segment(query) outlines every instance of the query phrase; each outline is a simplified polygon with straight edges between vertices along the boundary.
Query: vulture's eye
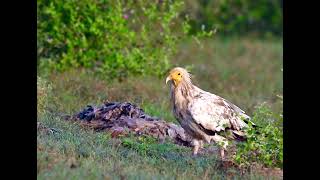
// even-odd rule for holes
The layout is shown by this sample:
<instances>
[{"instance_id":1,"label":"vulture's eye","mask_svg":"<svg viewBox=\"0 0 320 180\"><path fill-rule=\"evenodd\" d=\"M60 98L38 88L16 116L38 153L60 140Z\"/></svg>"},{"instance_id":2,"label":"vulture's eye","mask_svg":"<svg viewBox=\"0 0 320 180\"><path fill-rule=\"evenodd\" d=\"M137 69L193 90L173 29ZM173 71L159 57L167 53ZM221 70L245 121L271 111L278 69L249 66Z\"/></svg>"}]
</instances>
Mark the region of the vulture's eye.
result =
<instances>
[{"instance_id":1,"label":"vulture's eye","mask_svg":"<svg viewBox=\"0 0 320 180\"><path fill-rule=\"evenodd\" d=\"M177 74L180 75L180 73Z\"/></svg>"}]
</instances>

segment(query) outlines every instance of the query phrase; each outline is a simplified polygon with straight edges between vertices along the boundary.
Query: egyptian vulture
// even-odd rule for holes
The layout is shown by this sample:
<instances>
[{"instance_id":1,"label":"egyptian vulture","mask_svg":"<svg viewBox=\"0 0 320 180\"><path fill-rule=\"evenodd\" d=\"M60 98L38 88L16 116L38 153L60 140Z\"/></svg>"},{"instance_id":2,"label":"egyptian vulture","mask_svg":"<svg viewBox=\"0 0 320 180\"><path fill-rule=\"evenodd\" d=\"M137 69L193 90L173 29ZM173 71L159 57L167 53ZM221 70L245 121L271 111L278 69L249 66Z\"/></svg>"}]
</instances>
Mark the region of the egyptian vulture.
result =
<instances>
[{"instance_id":1,"label":"egyptian vulture","mask_svg":"<svg viewBox=\"0 0 320 180\"><path fill-rule=\"evenodd\" d=\"M250 118L245 112L235 105L223 98L211 93L205 91L192 84L189 72L181 67L176 67L170 71L166 79L166 83L171 82L170 92L171 96L171 101L174 115L187 134L188 134L192 137L193 155L197 155L199 148L203 148L203 143L205 142L209 143L212 141L217 143L220 147L220 155L223 160L224 158L224 152L228 144L229 136L225 136L229 133L233 138L238 139L245 136L243 129L248 126L249 121L253 124L249 119Z\"/></svg>"}]
</instances>

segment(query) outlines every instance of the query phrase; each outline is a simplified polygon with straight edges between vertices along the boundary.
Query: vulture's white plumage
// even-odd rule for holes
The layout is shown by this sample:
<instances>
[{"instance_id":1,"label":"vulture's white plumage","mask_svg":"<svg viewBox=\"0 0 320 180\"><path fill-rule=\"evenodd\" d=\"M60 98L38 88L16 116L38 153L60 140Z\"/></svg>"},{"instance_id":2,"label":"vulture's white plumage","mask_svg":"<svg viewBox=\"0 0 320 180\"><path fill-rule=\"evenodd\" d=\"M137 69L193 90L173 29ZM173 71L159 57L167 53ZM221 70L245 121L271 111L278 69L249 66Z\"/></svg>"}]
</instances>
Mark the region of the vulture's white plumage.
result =
<instances>
[{"instance_id":1,"label":"vulture's white plumage","mask_svg":"<svg viewBox=\"0 0 320 180\"><path fill-rule=\"evenodd\" d=\"M222 159L224 156L224 151L228 144L226 137L223 137L222 132L229 132L235 138L240 138L244 136L243 128L248 127L247 122L251 122L245 112L235 105L224 99L214 94L205 91L197 87L191 83L190 74L183 68L178 67L171 70L166 80L166 83L170 81L171 83L170 91L173 110L174 115L184 129L193 139L193 146L194 144L193 154L197 154L199 148L203 146L203 141L209 143L212 141L216 142L222 147L220 152Z\"/></svg>"}]
</instances>

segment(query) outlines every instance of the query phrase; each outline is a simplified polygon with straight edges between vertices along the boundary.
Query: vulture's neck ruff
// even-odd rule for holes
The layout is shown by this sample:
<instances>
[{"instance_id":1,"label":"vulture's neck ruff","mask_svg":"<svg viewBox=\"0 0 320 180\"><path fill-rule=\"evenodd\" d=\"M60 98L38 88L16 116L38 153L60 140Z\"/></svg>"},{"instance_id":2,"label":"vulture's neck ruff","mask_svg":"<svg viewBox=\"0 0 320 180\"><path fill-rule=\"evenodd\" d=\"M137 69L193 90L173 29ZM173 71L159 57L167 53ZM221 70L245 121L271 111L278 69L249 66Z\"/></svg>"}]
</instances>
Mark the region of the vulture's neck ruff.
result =
<instances>
[{"instance_id":1,"label":"vulture's neck ruff","mask_svg":"<svg viewBox=\"0 0 320 180\"><path fill-rule=\"evenodd\" d=\"M182 110L186 110L188 105L190 101L193 96L192 91L193 93L194 87L191 81L190 76L188 72L181 72L182 74L182 78L180 82L176 84L177 83L172 82L171 85L171 101L175 112L176 110L177 109ZM179 116L182 116L180 115L176 114Z\"/></svg>"}]
</instances>

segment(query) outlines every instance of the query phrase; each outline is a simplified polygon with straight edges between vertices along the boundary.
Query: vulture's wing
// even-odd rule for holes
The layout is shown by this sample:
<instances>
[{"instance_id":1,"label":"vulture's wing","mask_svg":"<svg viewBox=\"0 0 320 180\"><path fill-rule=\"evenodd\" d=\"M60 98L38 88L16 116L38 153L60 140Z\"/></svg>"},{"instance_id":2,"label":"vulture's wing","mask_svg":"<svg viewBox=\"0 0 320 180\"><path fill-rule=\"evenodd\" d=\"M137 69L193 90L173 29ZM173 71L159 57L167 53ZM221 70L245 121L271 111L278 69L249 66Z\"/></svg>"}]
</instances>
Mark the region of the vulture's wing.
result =
<instances>
[{"instance_id":1,"label":"vulture's wing","mask_svg":"<svg viewBox=\"0 0 320 180\"><path fill-rule=\"evenodd\" d=\"M194 121L205 129L217 132L225 130L227 127L233 130L240 130L244 127L247 127L247 125L242 119L241 121L240 115L244 115L244 111L239 108L231 103L220 97L211 93L203 91L199 91L189 104L188 109L189 114L190 114Z\"/></svg>"}]
</instances>

